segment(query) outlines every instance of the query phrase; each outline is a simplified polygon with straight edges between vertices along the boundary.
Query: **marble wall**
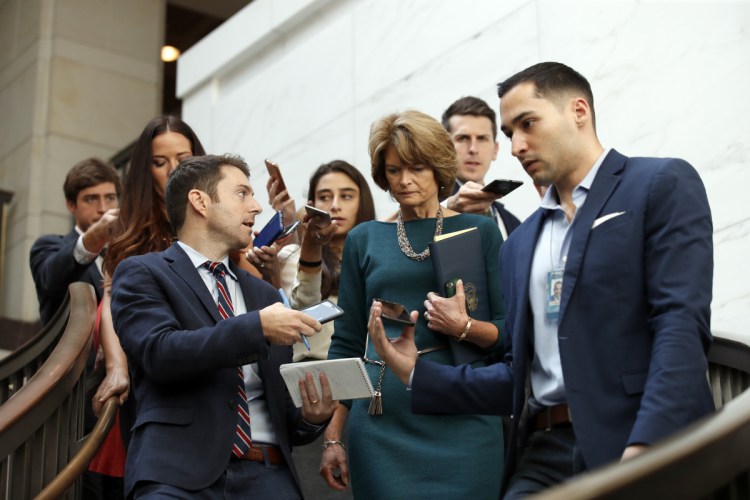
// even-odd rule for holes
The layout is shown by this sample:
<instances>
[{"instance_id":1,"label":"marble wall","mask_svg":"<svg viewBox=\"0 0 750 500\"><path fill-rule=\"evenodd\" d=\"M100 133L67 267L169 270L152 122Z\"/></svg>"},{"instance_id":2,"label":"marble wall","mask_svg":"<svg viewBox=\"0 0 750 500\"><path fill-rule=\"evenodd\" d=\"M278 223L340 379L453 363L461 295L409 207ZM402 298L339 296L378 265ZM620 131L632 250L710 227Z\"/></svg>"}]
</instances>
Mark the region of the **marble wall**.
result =
<instances>
[{"instance_id":1,"label":"marble wall","mask_svg":"<svg viewBox=\"0 0 750 500\"><path fill-rule=\"evenodd\" d=\"M90 155L108 159L137 137L144 124L160 110L161 82L161 63L159 56L164 30L165 0L0 0L0 108L3 118L0 122L0 188L13 192L14 198L8 209L6 255L0 299L0 316L29 323L38 319L38 304L29 266L29 251L36 238L47 233L67 234L74 223L66 208L62 185L68 169Z\"/></svg>"},{"instance_id":2,"label":"marble wall","mask_svg":"<svg viewBox=\"0 0 750 500\"><path fill-rule=\"evenodd\" d=\"M340 157L369 172L366 144L371 121L394 110L415 108L439 117L450 102L463 95L481 96L497 109L495 83L536 62L554 59L576 68L591 81L596 100L598 129L601 142L631 156L675 156L687 159L698 169L706 185L714 216L715 268L713 328L727 336L750 335L750 267L743 258L750 247L750 213L741 196L750 180L750 169L742 166L750 160L750 98L750 3L746 1L675 1L469 0L256 0L183 56L178 65L178 94L184 99L183 116L196 130L209 151L239 153L248 160L261 202L267 177L261 161L268 156L281 164L292 195L303 204L308 174L320 163ZM508 141L500 138L500 153L488 176L525 179L524 171L510 155ZM536 209L537 196L528 182L504 201L522 219ZM372 184L380 217L394 212L396 205ZM269 209L258 220L268 220Z\"/></svg>"}]
</instances>

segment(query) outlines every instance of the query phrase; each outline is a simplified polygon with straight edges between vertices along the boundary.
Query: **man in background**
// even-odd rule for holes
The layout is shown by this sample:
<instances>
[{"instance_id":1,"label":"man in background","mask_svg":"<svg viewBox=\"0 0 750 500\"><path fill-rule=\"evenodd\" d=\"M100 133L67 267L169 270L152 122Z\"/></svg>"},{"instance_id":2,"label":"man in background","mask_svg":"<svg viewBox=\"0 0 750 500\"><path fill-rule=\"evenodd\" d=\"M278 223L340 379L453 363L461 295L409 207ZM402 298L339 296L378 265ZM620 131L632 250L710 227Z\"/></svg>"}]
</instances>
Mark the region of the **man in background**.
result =
<instances>
[{"instance_id":1,"label":"man in background","mask_svg":"<svg viewBox=\"0 0 750 500\"><path fill-rule=\"evenodd\" d=\"M117 171L109 164L96 158L88 158L75 165L67 175L63 187L67 207L75 221L75 227L66 235L46 235L39 238L32 247L30 254L30 265L36 288L42 324L48 323L64 300L69 285L74 282L84 282L92 284L96 291L97 302L102 298L101 275L102 252L109 241L111 230L118 216L118 199L120 192L120 181Z\"/></svg>"},{"instance_id":2,"label":"man in background","mask_svg":"<svg viewBox=\"0 0 750 500\"><path fill-rule=\"evenodd\" d=\"M118 217L118 200L121 188L118 174L113 166L97 158L88 158L73 166L66 176L63 187L67 207L74 219L76 226L66 235L46 235L39 238L32 247L30 254L30 265L37 292L41 322L45 324L49 322L65 299L70 283L83 282L91 284L95 290L97 302L102 300L102 253L109 241L111 230ZM89 471L85 471L83 483L83 499L122 498L122 478ZM85 431L89 433L97 421L90 404L85 407ZM96 353L92 353L88 361L87 370L93 369Z\"/></svg>"},{"instance_id":3,"label":"man in background","mask_svg":"<svg viewBox=\"0 0 750 500\"><path fill-rule=\"evenodd\" d=\"M442 124L449 133L455 146L459 162L456 182L450 197L445 200L446 207L459 212L485 214L490 216L496 221L504 242L508 236L520 223L516 217L504 208L503 204L497 201L498 194L480 191L485 183L485 176L492 162L496 159L499 147L497 140L497 128L495 112L481 99L469 96L460 98L448 107L442 116Z\"/></svg>"}]
</instances>

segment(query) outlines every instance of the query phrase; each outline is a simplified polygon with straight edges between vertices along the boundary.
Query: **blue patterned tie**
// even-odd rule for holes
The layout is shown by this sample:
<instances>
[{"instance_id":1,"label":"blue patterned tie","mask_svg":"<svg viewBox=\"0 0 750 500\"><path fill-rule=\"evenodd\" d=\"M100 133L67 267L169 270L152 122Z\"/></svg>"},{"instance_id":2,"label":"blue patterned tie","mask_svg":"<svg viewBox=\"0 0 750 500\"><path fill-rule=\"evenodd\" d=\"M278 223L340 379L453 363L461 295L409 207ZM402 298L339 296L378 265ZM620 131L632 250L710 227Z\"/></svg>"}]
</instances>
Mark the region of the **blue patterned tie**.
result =
<instances>
[{"instance_id":1,"label":"blue patterned tie","mask_svg":"<svg viewBox=\"0 0 750 500\"><path fill-rule=\"evenodd\" d=\"M242 457L249 449L251 445L250 420L245 387L243 370L241 366L237 366L237 372L239 379L237 389L238 396L241 401L237 408L238 412L238 422L232 450L235 456ZM219 313L223 319L234 317L234 309L225 278L226 269L223 263L208 261L202 265L209 269L217 281L218 291L218 301L217 305Z\"/></svg>"}]
</instances>

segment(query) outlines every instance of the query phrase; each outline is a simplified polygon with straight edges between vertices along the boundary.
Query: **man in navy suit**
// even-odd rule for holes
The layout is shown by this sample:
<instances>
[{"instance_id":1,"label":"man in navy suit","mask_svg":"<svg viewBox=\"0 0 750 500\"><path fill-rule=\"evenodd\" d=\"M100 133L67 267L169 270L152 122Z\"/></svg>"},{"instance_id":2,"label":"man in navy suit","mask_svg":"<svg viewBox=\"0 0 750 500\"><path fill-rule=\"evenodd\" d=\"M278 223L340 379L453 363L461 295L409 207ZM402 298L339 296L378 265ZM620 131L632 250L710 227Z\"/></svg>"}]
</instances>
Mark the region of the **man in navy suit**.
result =
<instances>
[{"instance_id":1,"label":"man in navy suit","mask_svg":"<svg viewBox=\"0 0 750 500\"><path fill-rule=\"evenodd\" d=\"M697 172L684 160L665 158L630 158L601 146L596 135L593 96L586 78L560 63L540 63L518 73L499 85L502 130L511 140L513 153L536 184L549 186L539 209L512 234L501 250L503 289L506 302L506 327L513 346L505 362L482 368L440 366L417 359L410 329L396 343L389 343L382 330L379 303L372 307L371 329L379 352L404 383L411 382L414 412L513 414L506 471L506 498L519 498L558 483L585 470L637 455L649 446L715 410L706 377L706 353L711 343L710 320L713 262L711 215L705 191ZM559 279L563 283L560 303L551 305L550 290Z\"/></svg>"},{"instance_id":2,"label":"man in navy suit","mask_svg":"<svg viewBox=\"0 0 750 500\"><path fill-rule=\"evenodd\" d=\"M125 476L125 494L138 498L300 498L299 480L292 460L291 446L311 443L322 431L336 408L325 376L321 376L322 394L317 392L311 376L300 382L303 407L296 409L279 372L279 366L292 360L292 345L322 329L320 323L304 313L285 308L276 289L235 266L228 258L229 251L246 248L251 242L255 216L262 210L253 197L246 164L236 156L206 156L185 159L169 178L165 197L168 215L179 241L165 251L128 258L119 264L113 278L111 307L114 325L129 361L137 406L135 422L127 456Z\"/></svg>"},{"instance_id":3,"label":"man in navy suit","mask_svg":"<svg viewBox=\"0 0 750 500\"><path fill-rule=\"evenodd\" d=\"M492 161L496 160L498 149L496 116L494 111L481 99L469 96L459 99L450 105L442 115L442 124L450 134L457 152L459 162L456 180L451 195L444 201L447 207L458 212L469 213L488 214L496 221L504 242L513 230L519 225L520 221L497 200L498 195L480 190L485 185L485 176Z\"/></svg>"},{"instance_id":4,"label":"man in navy suit","mask_svg":"<svg viewBox=\"0 0 750 500\"><path fill-rule=\"evenodd\" d=\"M117 219L120 188L119 177L114 167L96 158L89 158L77 164L68 172L63 186L67 207L75 221L75 228L66 235L48 235L40 237L33 245L30 254L30 264L39 303L41 321L44 325L51 319L65 298L69 284L80 281L92 284L96 291L97 301L102 297L101 252L109 241L112 226Z\"/></svg>"}]
</instances>

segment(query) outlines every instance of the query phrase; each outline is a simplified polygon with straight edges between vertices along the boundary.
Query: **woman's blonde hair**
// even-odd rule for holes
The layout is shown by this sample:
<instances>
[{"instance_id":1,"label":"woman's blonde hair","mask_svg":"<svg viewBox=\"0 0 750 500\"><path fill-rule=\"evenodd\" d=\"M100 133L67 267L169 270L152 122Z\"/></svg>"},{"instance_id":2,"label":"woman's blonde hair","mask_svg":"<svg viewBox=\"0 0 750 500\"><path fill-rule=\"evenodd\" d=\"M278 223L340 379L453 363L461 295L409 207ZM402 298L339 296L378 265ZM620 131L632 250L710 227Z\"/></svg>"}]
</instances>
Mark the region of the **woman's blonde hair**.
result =
<instances>
[{"instance_id":1,"label":"woman's blonde hair","mask_svg":"<svg viewBox=\"0 0 750 500\"><path fill-rule=\"evenodd\" d=\"M385 156L389 147L393 147L401 160L408 165L425 164L432 168L438 187L438 197L441 202L451 194L457 173L458 161L454 145L450 136L439 121L421 112L414 110L407 110L402 112L390 114L374 122L371 128L369 140L369 153L371 161L371 175L376 184L383 190L388 191L389 186L385 173Z\"/></svg>"}]
</instances>

